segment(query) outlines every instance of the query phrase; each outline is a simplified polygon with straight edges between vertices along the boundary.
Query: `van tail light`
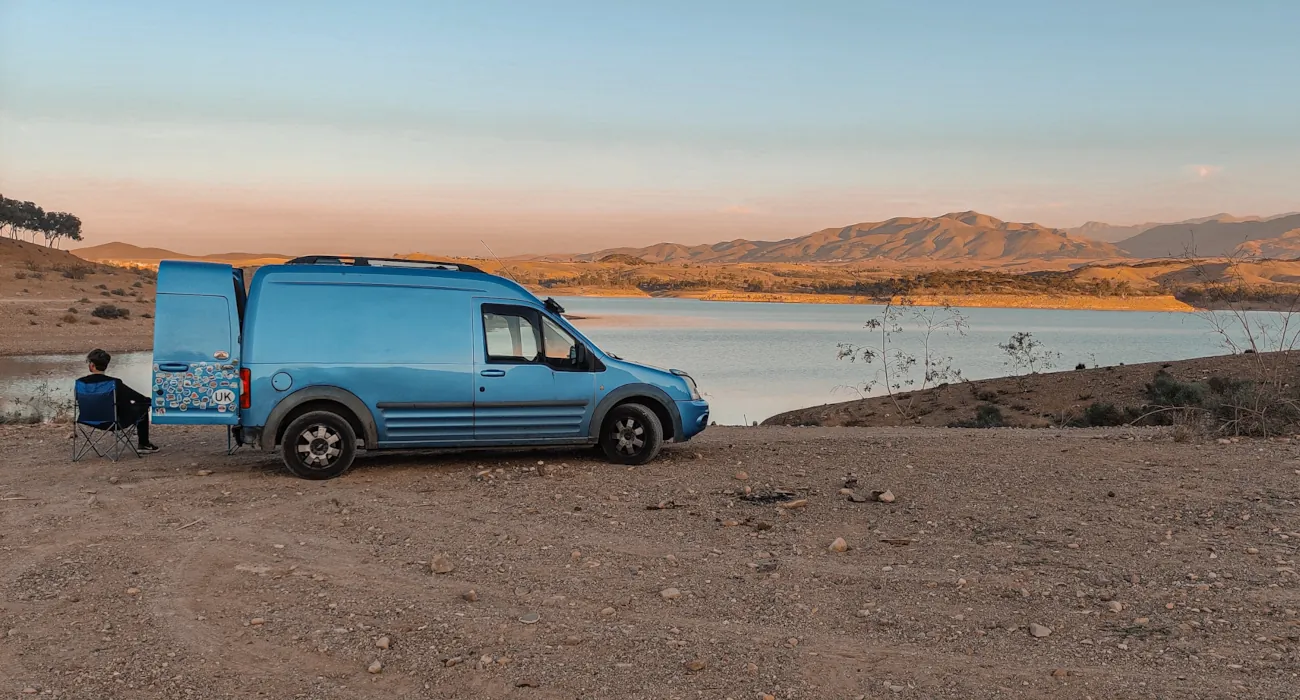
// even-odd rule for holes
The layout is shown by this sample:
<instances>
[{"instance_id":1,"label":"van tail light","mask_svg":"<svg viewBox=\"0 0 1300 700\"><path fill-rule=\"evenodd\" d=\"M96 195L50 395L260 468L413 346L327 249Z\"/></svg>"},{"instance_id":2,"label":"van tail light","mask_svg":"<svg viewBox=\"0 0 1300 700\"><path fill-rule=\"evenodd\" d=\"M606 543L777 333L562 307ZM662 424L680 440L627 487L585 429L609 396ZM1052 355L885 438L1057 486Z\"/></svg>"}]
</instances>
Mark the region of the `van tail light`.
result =
<instances>
[{"instance_id":1,"label":"van tail light","mask_svg":"<svg viewBox=\"0 0 1300 700\"><path fill-rule=\"evenodd\" d=\"M250 391L251 375L249 368L240 368L241 393L240 398L240 409L251 409L251 395Z\"/></svg>"}]
</instances>

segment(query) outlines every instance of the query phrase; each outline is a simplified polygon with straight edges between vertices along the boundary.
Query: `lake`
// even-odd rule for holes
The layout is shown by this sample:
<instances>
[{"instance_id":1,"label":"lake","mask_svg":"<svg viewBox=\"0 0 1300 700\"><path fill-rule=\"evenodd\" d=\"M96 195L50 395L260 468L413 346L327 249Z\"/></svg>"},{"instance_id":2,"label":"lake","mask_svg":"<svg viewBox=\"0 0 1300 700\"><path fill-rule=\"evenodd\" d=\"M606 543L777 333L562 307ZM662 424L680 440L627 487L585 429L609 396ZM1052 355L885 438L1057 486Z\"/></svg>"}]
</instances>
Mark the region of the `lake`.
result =
<instances>
[{"instance_id":1,"label":"lake","mask_svg":"<svg viewBox=\"0 0 1300 700\"><path fill-rule=\"evenodd\" d=\"M713 419L722 424L747 424L790 409L857 398L861 387L875 378L877 366L838 360L837 344L879 342L879 333L864 329L865 322L881 313L879 306L710 302L676 299L627 298L560 298L570 316L584 317L573 322L603 349L629 360L690 371L711 403ZM1071 311L1026 309L962 309L970 328L963 336L935 333L930 346L952 360L967 379L978 379L1011 374L999 345L1018 332L1029 332L1048 350L1060 352L1057 369L1072 369L1076 364L1107 365L1182 359L1226 353L1203 317L1182 313ZM39 392L69 395L73 379L85 373L81 355L62 356L0 357L0 406ZM134 353L116 357L110 370L138 389L149 386L150 354ZM899 347L918 354L922 335L916 323L905 323L903 332L893 337Z\"/></svg>"}]
</instances>

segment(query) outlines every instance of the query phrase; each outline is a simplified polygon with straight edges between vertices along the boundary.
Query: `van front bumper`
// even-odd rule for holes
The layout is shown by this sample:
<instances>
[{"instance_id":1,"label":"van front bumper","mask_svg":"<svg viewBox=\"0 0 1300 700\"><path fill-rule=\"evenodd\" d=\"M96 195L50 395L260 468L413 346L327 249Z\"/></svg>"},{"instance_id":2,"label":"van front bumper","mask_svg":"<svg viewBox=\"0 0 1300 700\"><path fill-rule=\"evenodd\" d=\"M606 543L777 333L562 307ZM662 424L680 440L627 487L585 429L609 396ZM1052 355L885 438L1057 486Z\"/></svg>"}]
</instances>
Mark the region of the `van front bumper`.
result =
<instances>
[{"instance_id":1,"label":"van front bumper","mask_svg":"<svg viewBox=\"0 0 1300 700\"><path fill-rule=\"evenodd\" d=\"M706 400L695 400L693 401L676 401L677 406L681 419L681 432L676 438L676 442L685 442L701 432L707 427L709 420L709 406Z\"/></svg>"}]
</instances>

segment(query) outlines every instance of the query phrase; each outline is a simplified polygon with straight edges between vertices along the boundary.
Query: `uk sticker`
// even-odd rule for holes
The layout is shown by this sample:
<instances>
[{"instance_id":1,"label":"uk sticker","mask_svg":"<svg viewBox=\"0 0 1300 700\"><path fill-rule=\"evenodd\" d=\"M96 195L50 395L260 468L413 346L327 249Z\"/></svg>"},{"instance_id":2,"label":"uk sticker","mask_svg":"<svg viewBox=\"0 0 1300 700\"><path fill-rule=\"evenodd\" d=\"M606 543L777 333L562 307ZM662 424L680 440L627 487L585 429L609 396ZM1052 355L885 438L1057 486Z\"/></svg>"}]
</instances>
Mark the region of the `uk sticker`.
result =
<instances>
[{"instance_id":1,"label":"uk sticker","mask_svg":"<svg viewBox=\"0 0 1300 700\"><path fill-rule=\"evenodd\" d=\"M235 398L235 394L233 390L229 389L219 389L214 392L213 393L211 398L213 403L219 406L226 406L234 402Z\"/></svg>"}]
</instances>

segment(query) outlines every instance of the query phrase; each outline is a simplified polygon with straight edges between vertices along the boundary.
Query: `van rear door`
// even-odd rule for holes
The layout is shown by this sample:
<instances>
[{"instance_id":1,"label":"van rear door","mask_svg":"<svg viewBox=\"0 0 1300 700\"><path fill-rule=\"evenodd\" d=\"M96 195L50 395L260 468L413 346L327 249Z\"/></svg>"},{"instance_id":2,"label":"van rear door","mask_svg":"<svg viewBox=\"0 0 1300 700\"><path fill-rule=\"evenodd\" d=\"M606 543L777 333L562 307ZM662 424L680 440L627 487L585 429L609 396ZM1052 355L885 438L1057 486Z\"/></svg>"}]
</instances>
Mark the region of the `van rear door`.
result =
<instances>
[{"instance_id":1,"label":"van rear door","mask_svg":"<svg viewBox=\"0 0 1300 700\"><path fill-rule=\"evenodd\" d=\"M159 268L154 328L153 373L153 422L160 424L201 424L234 425L238 423L241 392L240 345L244 299L242 271L225 264L182 261L163 261Z\"/></svg>"}]
</instances>

